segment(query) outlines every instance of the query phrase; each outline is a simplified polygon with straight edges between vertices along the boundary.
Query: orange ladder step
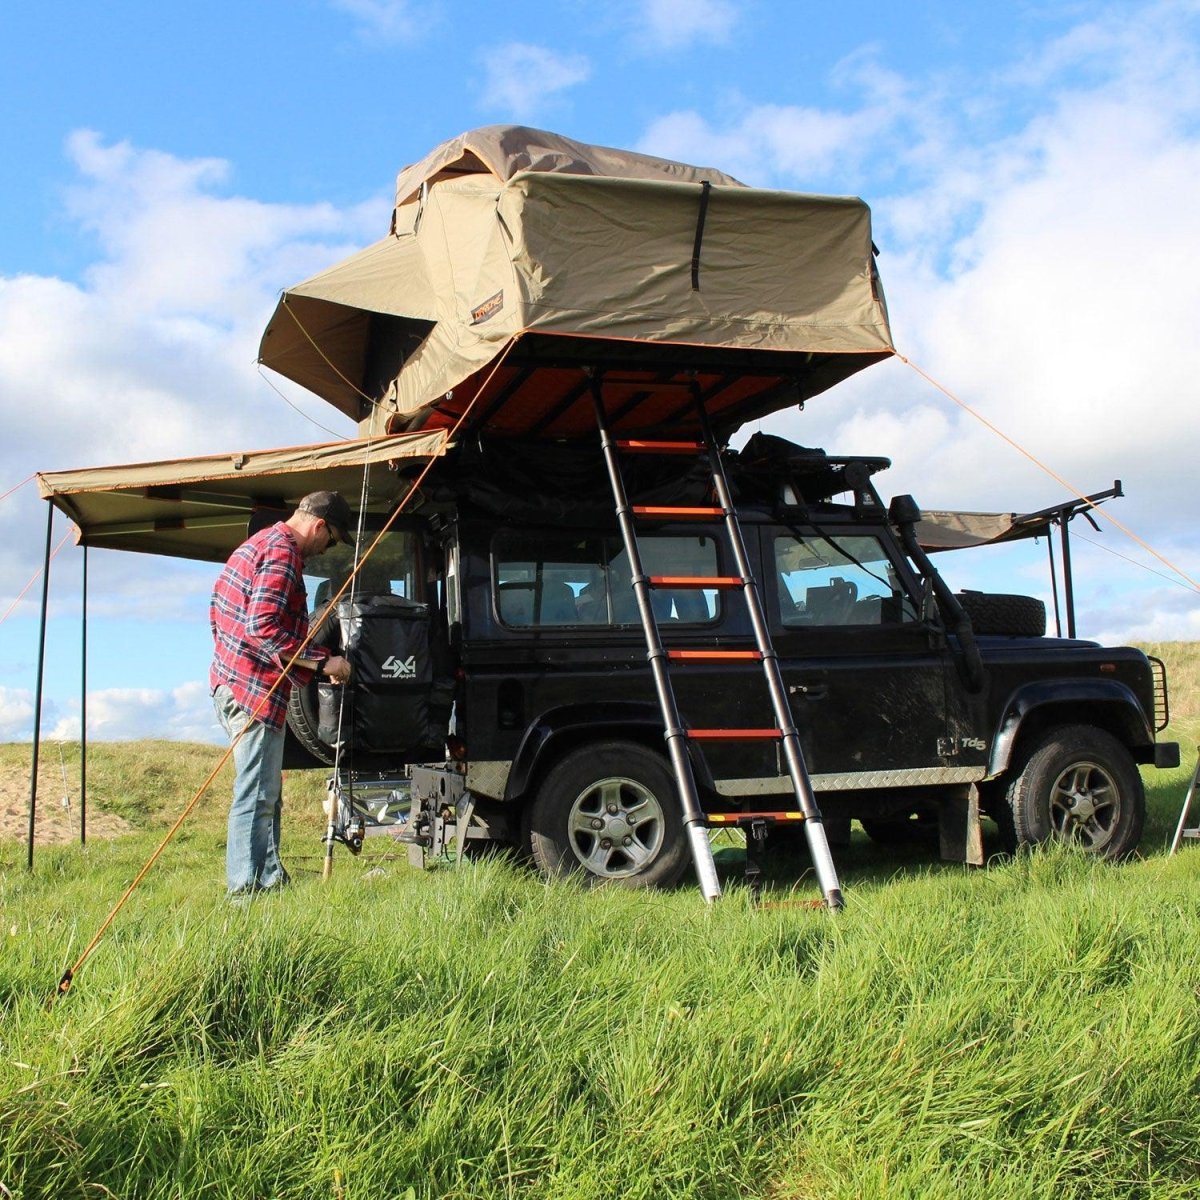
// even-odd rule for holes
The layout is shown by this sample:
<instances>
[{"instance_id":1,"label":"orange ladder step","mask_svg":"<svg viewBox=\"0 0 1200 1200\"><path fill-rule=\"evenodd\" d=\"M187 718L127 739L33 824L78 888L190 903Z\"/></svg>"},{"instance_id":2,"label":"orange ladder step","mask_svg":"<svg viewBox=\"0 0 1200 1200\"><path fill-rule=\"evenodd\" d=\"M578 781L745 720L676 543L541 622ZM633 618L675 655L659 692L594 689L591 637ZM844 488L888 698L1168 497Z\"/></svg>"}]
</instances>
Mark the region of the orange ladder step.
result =
<instances>
[{"instance_id":1,"label":"orange ladder step","mask_svg":"<svg viewBox=\"0 0 1200 1200\"><path fill-rule=\"evenodd\" d=\"M806 819L803 813L790 811L782 812L763 811L764 812L716 813L706 814L706 823L711 826L736 825L744 821L757 820L767 820L779 823L790 823L801 822Z\"/></svg>"},{"instance_id":2,"label":"orange ladder step","mask_svg":"<svg viewBox=\"0 0 1200 1200\"><path fill-rule=\"evenodd\" d=\"M761 740L773 739L777 740L782 738L782 731L778 728L771 729L693 729L685 731L685 736L692 740L726 741Z\"/></svg>"},{"instance_id":3,"label":"orange ladder step","mask_svg":"<svg viewBox=\"0 0 1200 1200\"><path fill-rule=\"evenodd\" d=\"M635 516L656 520L683 519L709 519L724 516L724 509L714 506L695 507L655 506L635 506L631 509Z\"/></svg>"},{"instance_id":4,"label":"orange ladder step","mask_svg":"<svg viewBox=\"0 0 1200 1200\"><path fill-rule=\"evenodd\" d=\"M758 650L716 650L694 649L674 649L666 651L669 659L679 661L731 661L735 660L744 661L761 661L764 655Z\"/></svg>"},{"instance_id":5,"label":"orange ladder step","mask_svg":"<svg viewBox=\"0 0 1200 1200\"><path fill-rule=\"evenodd\" d=\"M649 576L647 581L651 586L665 588L727 588L744 586L746 581L738 576Z\"/></svg>"},{"instance_id":6,"label":"orange ladder step","mask_svg":"<svg viewBox=\"0 0 1200 1200\"><path fill-rule=\"evenodd\" d=\"M628 453L661 454L697 454L706 451L705 443L684 441L654 441L638 439L616 441L617 448Z\"/></svg>"}]
</instances>

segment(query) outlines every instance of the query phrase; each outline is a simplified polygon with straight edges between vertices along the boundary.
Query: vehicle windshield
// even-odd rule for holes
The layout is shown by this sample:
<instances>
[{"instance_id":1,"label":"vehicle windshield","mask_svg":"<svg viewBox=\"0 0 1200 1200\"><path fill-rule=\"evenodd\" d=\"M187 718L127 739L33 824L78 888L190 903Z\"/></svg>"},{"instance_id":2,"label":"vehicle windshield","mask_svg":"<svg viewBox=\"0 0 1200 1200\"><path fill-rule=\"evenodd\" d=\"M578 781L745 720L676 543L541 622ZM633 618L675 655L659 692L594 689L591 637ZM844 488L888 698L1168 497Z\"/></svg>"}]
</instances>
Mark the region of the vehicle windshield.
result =
<instances>
[{"instance_id":1,"label":"vehicle windshield","mask_svg":"<svg viewBox=\"0 0 1200 1200\"><path fill-rule=\"evenodd\" d=\"M880 540L873 536L812 534L788 534L775 538L775 560L781 619L784 626L843 625L881 625L917 621L916 607L904 588L899 573Z\"/></svg>"}]
</instances>

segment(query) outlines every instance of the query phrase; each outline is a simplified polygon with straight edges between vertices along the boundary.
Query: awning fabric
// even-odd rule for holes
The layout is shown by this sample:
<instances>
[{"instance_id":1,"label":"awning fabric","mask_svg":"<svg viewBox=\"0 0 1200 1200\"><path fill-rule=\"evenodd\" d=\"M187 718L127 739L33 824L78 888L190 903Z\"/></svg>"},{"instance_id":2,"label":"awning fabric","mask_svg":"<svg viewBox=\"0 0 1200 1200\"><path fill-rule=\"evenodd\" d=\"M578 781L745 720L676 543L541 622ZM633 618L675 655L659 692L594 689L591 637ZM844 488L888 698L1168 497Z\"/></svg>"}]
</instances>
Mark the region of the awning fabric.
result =
<instances>
[{"instance_id":1,"label":"awning fabric","mask_svg":"<svg viewBox=\"0 0 1200 1200\"><path fill-rule=\"evenodd\" d=\"M595 430L585 368L621 375L640 396L604 399L616 433L679 432L694 422L678 388L698 374L706 408L725 434L750 419L796 404L893 352L885 304L875 267L869 208L860 200L748 188L720 172L580 143L523 127L489 127L449 142L400 175L391 233L384 240L285 292L261 340L260 360L360 421L360 431L448 427L471 405L468 429L502 435L571 439Z\"/></svg>"},{"instance_id":2,"label":"awning fabric","mask_svg":"<svg viewBox=\"0 0 1200 1200\"><path fill-rule=\"evenodd\" d=\"M444 454L448 444L442 431L125 465L38 474L40 496L50 501L78 526L80 544L214 562L223 561L245 537L251 514L266 508L286 519L303 496L315 490L339 490L357 512L367 474L367 511L388 513L407 490L407 483L392 467Z\"/></svg>"},{"instance_id":3,"label":"awning fabric","mask_svg":"<svg viewBox=\"0 0 1200 1200\"><path fill-rule=\"evenodd\" d=\"M1055 521L1051 514L1037 514L1031 517L1010 513L973 512L965 511L923 511L922 520L917 523L916 530L918 542L927 552L967 548L1042 536L1048 533Z\"/></svg>"}]
</instances>

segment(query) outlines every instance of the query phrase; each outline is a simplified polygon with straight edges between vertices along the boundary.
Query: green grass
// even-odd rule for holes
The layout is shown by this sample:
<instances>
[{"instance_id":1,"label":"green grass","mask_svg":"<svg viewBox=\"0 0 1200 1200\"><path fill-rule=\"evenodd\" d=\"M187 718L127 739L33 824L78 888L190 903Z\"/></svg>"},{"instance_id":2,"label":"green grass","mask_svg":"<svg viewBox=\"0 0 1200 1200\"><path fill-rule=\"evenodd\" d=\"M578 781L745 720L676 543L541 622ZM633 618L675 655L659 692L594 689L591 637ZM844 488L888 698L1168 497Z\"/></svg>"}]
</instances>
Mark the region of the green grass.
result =
<instances>
[{"instance_id":1,"label":"green grass","mask_svg":"<svg viewBox=\"0 0 1200 1200\"><path fill-rule=\"evenodd\" d=\"M298 886L243 910L221 900L224 783L144 881L63 999L48 1011L44 1002L216 757L210 747L171 748L178 778L153 777L154 750L108 748L111 785L126 793L153 779L155 800L125 799L142 831L125 838L40 850L31 875L15 842L0 851L0 1197L322 1197L767 1198L777 1200L873 1197L1194 1197L1200 1158L1200 848L1164 855L1195 756L1196 697L1176 693L1174 708L1186 765L1151 787L1142 860L1113 868L1049 849L975 871L939 863L918 850L890 856L859 838L837 855L849 905L839 917L798 905L755 909L734 874L719 905L705 910L691 884L670 893L584 892L493 861L417 874L370 842L359 860L340 852L332 882L319 881L319 779L289 777L285 851ZM812 877L773 876L771 900L817 895ZM17 760L22 747L0 747L0 767Z\"/></svg>"}]
</instances>

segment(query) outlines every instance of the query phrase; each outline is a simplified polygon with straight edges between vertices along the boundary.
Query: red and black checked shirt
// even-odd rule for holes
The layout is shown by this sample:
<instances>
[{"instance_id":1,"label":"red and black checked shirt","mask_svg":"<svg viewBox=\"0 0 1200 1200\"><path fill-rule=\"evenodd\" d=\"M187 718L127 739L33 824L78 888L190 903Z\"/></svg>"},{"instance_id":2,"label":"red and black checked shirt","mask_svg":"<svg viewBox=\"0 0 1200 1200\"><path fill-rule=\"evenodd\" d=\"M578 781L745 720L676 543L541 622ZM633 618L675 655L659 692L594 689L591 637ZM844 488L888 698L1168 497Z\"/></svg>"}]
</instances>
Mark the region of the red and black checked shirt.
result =
<instances>
[{"instance_id":1,"label":"red and black checked shirt","mask_svg":"<svg viewBox=\"0 0 1200 1200\"><path fill-rule=\"evenodd\" d=\"M210 687L214 691L221 683L229 687L238 706L253 715L307 635L307 599L302 572L302 558L290 530L282 521L254 535L233 553L215 584L210 603L210 622L216 651L210 671ZM303 686L311 679L312 670L296 666L289 673L257 715L257 719L274 728L283 728L292 683ZM309 646L302 657L323 659L327 651Z\"/></svg>"}]
</instances>

